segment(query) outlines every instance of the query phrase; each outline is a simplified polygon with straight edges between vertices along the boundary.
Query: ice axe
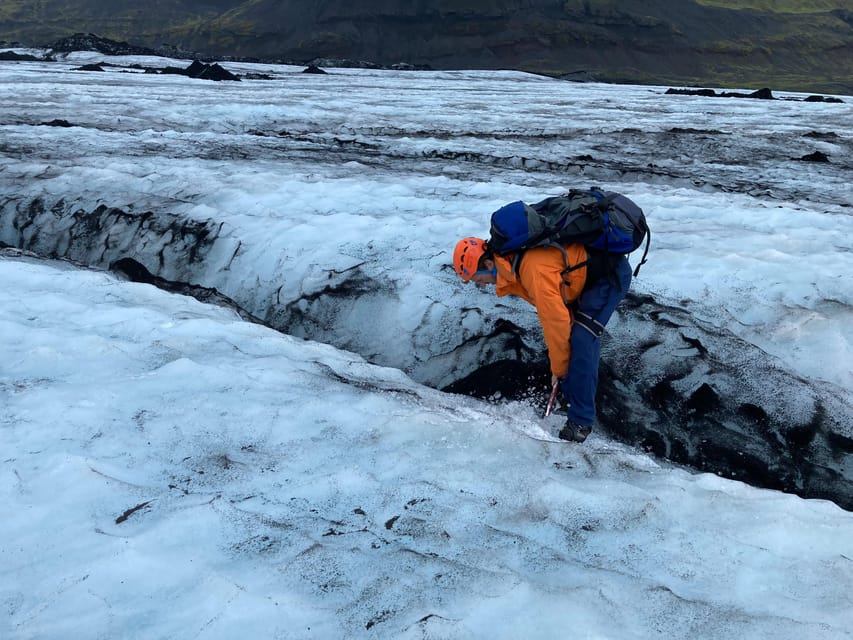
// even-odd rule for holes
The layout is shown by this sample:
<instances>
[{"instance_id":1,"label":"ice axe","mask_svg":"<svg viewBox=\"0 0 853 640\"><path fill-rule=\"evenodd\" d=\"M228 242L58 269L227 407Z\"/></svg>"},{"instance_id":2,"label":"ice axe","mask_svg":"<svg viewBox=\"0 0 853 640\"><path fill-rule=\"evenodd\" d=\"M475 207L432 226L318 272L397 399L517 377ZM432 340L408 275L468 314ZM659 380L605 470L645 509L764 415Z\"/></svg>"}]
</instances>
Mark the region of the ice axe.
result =
<instances>
[{"instance_id":1,"label":"ice axe","mask_svg":"<svg viewBox=\"0 0 853 640\"><path fill-rule=\"evenodd\" d=\"M544 416L545 418L549 417L555 408L558 389L559 387L559 380L555 380L553 384L549 399L545 411Z\"/></svg>"}]
</instances>

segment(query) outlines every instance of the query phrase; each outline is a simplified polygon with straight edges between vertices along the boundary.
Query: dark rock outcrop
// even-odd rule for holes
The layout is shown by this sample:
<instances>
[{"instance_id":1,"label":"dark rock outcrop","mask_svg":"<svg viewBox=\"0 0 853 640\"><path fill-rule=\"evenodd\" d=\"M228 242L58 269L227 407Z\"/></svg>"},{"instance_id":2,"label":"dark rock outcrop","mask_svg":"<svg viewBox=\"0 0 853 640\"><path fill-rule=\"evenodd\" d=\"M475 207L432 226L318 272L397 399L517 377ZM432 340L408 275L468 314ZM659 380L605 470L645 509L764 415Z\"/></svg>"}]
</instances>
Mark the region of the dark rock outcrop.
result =
<instances>
[{"instance_id":1,"label":"dark rock outcrop","mask_svg":"<svg viewBox=\"0 0 853 640\"><path fill-rule=\"evenodd\" d=\"M77 33L71 36L56 41L49 47L56 52L95 51L107 55L157 55L156 51L150 48L131 45L126 42L121 42L101 37L91 33Z\"/></svg>"},{"instance_id":2,"label":"dark rock outcrop","mask_svg":"<svg viewBox=\"0 0 853 640\"><path fill-rule=\"evenodd\" d=\"M210 80L215 81L239 81L240 78L225 69L217 63L208 64L195 60L187 68L167 67L161 70L161 73L166 74L184 75L193 78Z\"/></svg>"},{"instance_id":3,"label":"dark rock outcrop","mask_svg":"<svg viewBox=\"0 0 853 640\"><path fill-rule=\"evenodd\" d=\"M357 60L338 58L323 58L314 58L308 62L308 66L324 67L329 68L351 68L374 69L383 69L383 66L374 62L362 60Z\"/></svg>"},{"instance_id":4,"label":"dark rock outcrop","mask_svg":"<svg viewBox=\"0 0 853 640\"><path fill-rule=\"evenodd\" d=\"M836 103L843 103L844 101L839 98L830 96L814 95L810 95L803 100L806 102L813 102Z\"/></svg>"},{"instance_id":5,"label":"dark rock outcrop","mask_svg":"<svg viewBox=\"0 0 853 640\"><path fill-rule=\"evenodd\" d=\"M29 54L19 54L13 51L0 51L0 61L37 61L41 59L37 57Z\"/></svg>"},{"instance_id":6,"label":"dark rock outcrop","mask_svg":"<svg viewBox=\"0 0 853 640\"><path fill-rule=\"evenodd\" d=\"M768 88L763 88L750 93L730 92L717 92L711 89L678 89L670 88L664 93L668 95L690 95L708 97L739 98L774 100L773 92Z\"/></svg>"},{"instance_id":7,"label":"dark rock outcrop","mask_svg":"<svg viewBox=\"0 0 853 640\"><path fill-rule=\"evenodd\" d=\"M819 151L814 152L806 155L796 159L798 160L807 162L824 163L829 163L830 161L828 155L824 153Z\"/></svg>"},{"instance_id":8,"label":"dark rock outcrop","mask_svg":"<svg viewBox=\"0 0 853 640\"><path fill-rule=\"evenodd\" d=\"M76 71L84 71L101 72L105 71L102 65L94 62L90 64L86 64L81 66L74 69Z\"/></svg>"},{"instance_id":9,"label":"dark rock outcrop","mask_svg":"<svg viewBox=\"0 0 853 640\"><path fill-rule=\"evenodd\" d=\"M67 128L76 126L66 120L62 119L55 119L50 121L39 123L43 126L47 126Z\"/></svg>"},{"instance_id":10,"label":"dark rock outcrop","mask_svg":"<svg viewBox=\"0 0 853 640\"><path fill-rule=\"evenodd\" d=\"M750 93L730 92L720 92L710 89L681 89L669 88L664 95L686 95L707 97L736 98L775 100L772 91L768 88L763 88ZM805 98L801 98L787 97L782 99L789 101L818 102L831 103L843 103L844 101L839 98L815 95L811 95Z\"/></svg>"}]
</instances>

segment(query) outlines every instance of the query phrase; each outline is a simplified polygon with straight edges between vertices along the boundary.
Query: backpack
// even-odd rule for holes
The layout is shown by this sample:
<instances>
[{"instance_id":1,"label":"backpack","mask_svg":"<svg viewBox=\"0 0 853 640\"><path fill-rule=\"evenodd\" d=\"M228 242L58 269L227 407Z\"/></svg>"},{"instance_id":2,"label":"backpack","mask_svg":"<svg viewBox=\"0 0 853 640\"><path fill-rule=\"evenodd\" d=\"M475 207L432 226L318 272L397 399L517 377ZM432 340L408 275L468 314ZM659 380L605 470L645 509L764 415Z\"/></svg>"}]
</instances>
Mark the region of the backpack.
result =
<instances>
[{"instance_id":1,"label":"backpack","mask_svg":"<svg viewBox=\"0 0 853 640\"><path fill-rule=\"evenodd\" d=\"M515 273L525 250L536 247L555 246L565 254L564 244L581 243L594 252L624 255L637 249L645 239L646 247L642 258L634 273L635 278L646 261L650 240L650 232L642 209L627 197L615 192L608 192L595 187L588 190L571 190L566 194L547 198L531 206L519 201L505 205L492 214L488 248L499 255L515 254L513 269ZM567 271L585 264L568 267Z\"/></svg>"}]
</instances>

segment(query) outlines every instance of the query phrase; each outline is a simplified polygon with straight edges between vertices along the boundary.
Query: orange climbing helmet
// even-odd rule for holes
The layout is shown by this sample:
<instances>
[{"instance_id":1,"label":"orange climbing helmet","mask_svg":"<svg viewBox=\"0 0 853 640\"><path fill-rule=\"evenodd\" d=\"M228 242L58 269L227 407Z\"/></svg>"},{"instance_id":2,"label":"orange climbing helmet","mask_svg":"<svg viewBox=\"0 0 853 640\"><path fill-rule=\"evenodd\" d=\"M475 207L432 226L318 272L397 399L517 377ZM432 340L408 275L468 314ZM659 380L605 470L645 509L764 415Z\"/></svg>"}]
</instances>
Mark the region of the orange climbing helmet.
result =
<instances>
[{"instance_id":1,"label":"orange climbing helmet","mask_svg":"<svg viewBox=\"0 0 853 640\"><path fill-rule=\"evenodd\" d=\"M487 243L481 239L472 237L468 237L459 241L455 246L453 258L453 265L456 272L465 282L470 281L475 274L478 268L478 263L480 259L487 250Z\"/></svg>"}]
</instances>

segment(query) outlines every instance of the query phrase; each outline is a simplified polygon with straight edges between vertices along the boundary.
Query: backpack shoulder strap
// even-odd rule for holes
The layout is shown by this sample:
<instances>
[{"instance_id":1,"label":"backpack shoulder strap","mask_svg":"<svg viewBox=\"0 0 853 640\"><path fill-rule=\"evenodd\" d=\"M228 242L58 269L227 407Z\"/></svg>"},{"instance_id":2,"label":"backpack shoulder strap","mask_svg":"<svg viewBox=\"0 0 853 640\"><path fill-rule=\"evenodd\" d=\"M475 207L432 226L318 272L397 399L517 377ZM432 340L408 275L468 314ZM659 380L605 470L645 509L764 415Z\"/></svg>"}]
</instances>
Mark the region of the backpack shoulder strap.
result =
<instances>
[{"instance_id":1,"label":"backpack shoulder strap","mask_svg":"<svg viewBox=\"0 0 853 640\"><path fill-rule=\"evenodd\" d=\"M593 265L592 256L587 248L586 259L573 265L569 265L568 255L564 245L554 242L549 242L548 244L539 246L558 248L562 254L565 267L560 273L561 277L582 267L588 267L584 288L593 280L589 279L591 274L590 269ZM523 258L525 251L521 251L516 253L512 260L512 274L518 275L522 258Z\"/></svg>"},{"instance_id":2,"label":"backpack shoulder strap","mask_svg":"<svg viewBox=\"0 0 853 640\"><path fill-rule=\"evenodd\" d=\"M651 231L647 227L646 232L646 239L645 248L641 260L635 269L633 273L633 277L637 277L640 269L642 265L646 263L649 249L650 245L650 239Z\"/></svg>"},{"instance_id":3,"label":"backpack shoulder strap","mask_svg":"<svg viewBox=\"0 0 853 640\"><path fill-rule=\"evenodd\" d=\"M532 248L549 247L553 247L559 249L562 254L565 267L566 267L560 274L564 274L585 265L587 261L571 266L569 264L567 253L565 248L561 243L551 241ZM512 261L512 272L516 276L519 272L521 261L527 250L520 250L514 255Z\"/></svg>"}]
</instances>

